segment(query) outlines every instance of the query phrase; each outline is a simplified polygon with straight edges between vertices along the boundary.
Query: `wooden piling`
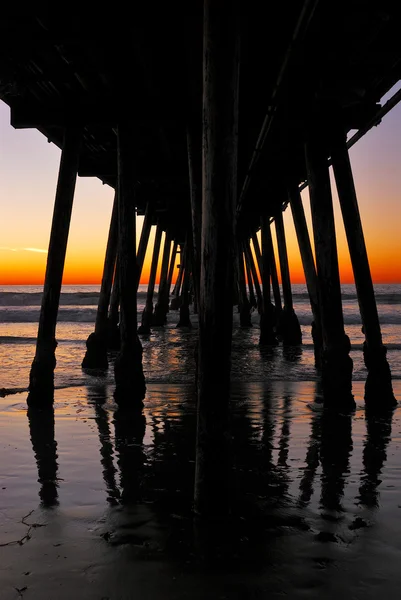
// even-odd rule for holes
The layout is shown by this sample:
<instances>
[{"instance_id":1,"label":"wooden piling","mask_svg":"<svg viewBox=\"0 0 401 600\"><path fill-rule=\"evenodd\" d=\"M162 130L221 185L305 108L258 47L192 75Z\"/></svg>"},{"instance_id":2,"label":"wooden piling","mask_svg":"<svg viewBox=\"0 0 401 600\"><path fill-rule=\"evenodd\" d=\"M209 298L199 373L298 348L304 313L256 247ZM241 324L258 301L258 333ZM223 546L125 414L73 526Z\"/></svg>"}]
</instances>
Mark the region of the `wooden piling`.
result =
<instances>
[{"instance_id":1,"label":"wooden piling","mask_svg":"<svg viewBox=\"0 0 401 600\"><path fill-rule=\"evenodd\" d=\"M244 267L244 261L242 249L242 243L237 244L238 278L239 302L240 323L241 327L252 327L251 316L251 305L248 299L246 288L245 272Z\"/></svg>"},{"instance_id":2,"label":"wooden piling","mask_svg":"<svg viewBox=\"0 0 401 600\"><path fill-rule=\"evenodd\" d=\"M149 278L146 302L142 315L141 325L138 330L138 333L143 334L148 334L150 333L153 316L153 299L155 283L156 279L158 262L160 250L162 234L162 228L158 223L156 230Z\"/></svg>"},{"instance_id":3,"label":"wooden piling","mask_svg":"<svg viewBox=\"0 0 401 600\"><path fill-rule=\"evenodd\" d=\"M318 284L319 301L321 316L323 347L322 364L322 387L325 405L336 410L354 410L355 403L352 393L352 375L353 361L349 355L350 341L344 330L344 326L334 218L332 198L327 160L327 150L324 143L322 122L319 113L315 110L309 121L305 151L311 206Z\"/></svg>"},{"instance_id":4,"label":"wooden piling","mask_svg":"<svg viewBox=\"0 0 401 600\"><path fill-rule=\"evenodd\" d=\"M253 257L251 249L249 240L247 240L244 245L245 255L247 262L249 265L252 276L256 294L257 298L257 306L259 314L261 314L263 310L263 300L262 293L259 281L259 279L256 267Z\"/></svg>"},{"instance_id":5,"label":"wooden piling","mask_svg":"<svg viewBox=\"0 0 401 600\"><path fill-rule=\"evenodd\" d=\"M108 324L107 345L108 349L115 350L121 349L120 348L119 313L120 296L119 287L119 266L118 249L115 265L113 283L112 287L109 312L108 317Z\"/></svg>"},{"instance_id":6,"label":"wooden piling","mask_svg":"<svg viewBox=\"0 0 401 600\"><path fill-rule=\"evenodd\" d=\"M271 241L270 221L268 216L264 215L261 220L262 264L261 274L263 290L263 311L260 320L260 332L259 345L277 345L278 343L274 329L277 323L275 308L271 301L270 287L271 265L271 250L272 246ZM253 239L256 255L258 258L258 251L256 250L259 246L256 234Z\"/></svg>"},{"instance_id":7,"label":"wooden piling","mask_svg":"<svg viewBox=\"0 0 401 600\"><path fill-rule=\"evenodd\" d=\"M230 456L228 418L229 407L232 322L233 316L231 291L233 287L233 263L235 255L235 213L237 194L238 113L239 57L239 2L235 0L204 0L203 90L203 184L199 326L199 361L198 406L194 509L197 514L219 519L227 515L229 510L229 460Z\"/></svg>"},{"instance_id":8,"label":"wooden piling","mask_svg":"<svg viewBox=\"0 0 401 600\"><path fill-rule=\"evenodd\" d=\"M135 171L135 154L134 150L135 138L134 128L128 123L120 123L117 128L118 203L119 245L118 243L120 296L120 331L121 347L120 352L115 361L114 369L116 386L114 396L117 403L122 406L127 406L135 410L142 410L146 387L142 364L142 347L137 332L137 288L138 274L136 254L135 189L136 180Z\"/></svg>"},{"instance_id":9,"label":"wooden piling","mask_svg":"<svg viewBox=\"0 0 401 600\"><path fill-rule=\"evenodd\" d=\"M258 239L257 234L258 233L254 232L251 237L254 249L257 264L261 279L263 284L262 276L263 266L262 256Z\"/></svg>"},{"instance_id":10,"label":"wooden piling","mask_svg":"<svg viewBox=\"0 0 401 600\"><path fill-rule=\"evenodd\" d=\"M298 345L302 343L302 334L298 319L293 308L293 304L288 257L283 218L283 212L280 210L275 218L276 233L282 283L284 306L278 318L278 332L282 339L284 345Z\"/></svg>"},{"instance_id":11,"label":"wooden piling","mask_svg":"<svg viewBox=\"0 0 401 600\"><path fill-rule=\"evenodd\" d=\"M188 242L186 242L184 254L182 258L184 264L183 277L182 290L179 311L179 320L176 327L178 328L187 327L192 327L192 324L190 320L189 301L189 295L191 274L191 270L190 266L191 262L190 258L190 252Z\"/></svg>"},{"instance_id":12,"label":"wooden piling","mask_svg":"<svg viewBox=\"0 0 401 600\"><path fill-rule=\"evenodd\" d=\"M141 233L140 239L137 252L137 262L138 278L137 287L139 286L145 257L148 244L149 237L152 224L152 220L154 211L151 202L147 202Z\"/></svg>"},{"instance_id":13,"label":"wooden piling","mask_svg":"<svg viewBox=\"0 0 401 600\"><path fill-rule=\"evenodd\" d=\"M55 351L57 344L55 336L59 303L68 237L79 159L82 136L82 129L70 127L65 130L56 192L50 240L49 245L45 278L41 307L35 356L31 367L29 384L28 405L45 405L53 402L54 396L54 371L56 364Z\"/></svg>"},{"instance_id":14,"label":"wooden piling","mask_svg":"<svg viewBox=\"0 0 401 600\"><path fill-rule=\"evenodd\" d=\"M346 136L340 122L331 134L331 151L332 162L350 255L365 339L364 348L364 358L368 373L365 388L365 401L371 407L382 409L392 408L397 404L393 391L391 379L391 373L386 356L387 350L383 344L373 284L369 264L350 160L346 143Z\"/></svg>"},{"instance_id":15,"label":"wooden piling","mask_svg":"<svg viewBox=\"0 0 401 600\"><path fill-rule=\"evenodd\" d=\"M172 280L175 264L178 245L177 241L175 239L173 245L173 249L172 251L169 265L167 281L167 297L169 297Z\"/></svg>"},{"instance_id":16,"label":"wooden piling","mask_svg":"<svg viewBox=\"0 0 401 600\"><path fill-rule=\"evenodd\" d=\"M184 269L184 264L185 246L181 245L180 248L180 260L179 271L175 286L173 290L173 297L170 303L170 307L173 311L179 309L180 303L180 297L181 287L183 279Z\"/></svg>"},{"instance_id":17,"label":"wooden piling","mask_svg":"<svg viewBox=\"0 0 401 600\"><path fill-rule=\"evenodd\" d=\"M202 139L201 134L201 120L199 117L199 125L193 117L187 126L187 144L190 194L191 204L192 234L193 262L192 268L193 278L194 293L196 297L196 305L199 305L200 264L201 231L202 215L202 166L201 143Z\"/></svg>"},{"instance_id":18,"label":"wooden piling","mask_svg":"<svg viewBox=\"0 0 401 600\"><path fill-rule=\"evenodd\" d=\"M315 364L320 369L322 362L322 350L323 346L321 328L321 319L318 301L318 287L316 269L313 254L300 192L297 185L290 181L288 190L291 210L305 276L310 303L313 316L312 329L312 336L314 344Z\"/></svg>"},{"instance_id":19,"label":"wooden piling","mask_svg":"<svg viewBox=\"0 0 401 600\"><path fill-rule=\"evenodd\" d=\"M271 262L270 267L271 282L274 300L275 312L277 319L280 317L282 310L280 289L277 271L277 268L273 243L271 233L271 224L270 227L266 232L269 237L268 242Z\"/></svg>"},{"instance_id":20,"label":"wooden piling","mask_svg":"<svg viewBox=\"0 0 401 600\"><path fill-rule=\"evenodd\" d=\"M257 302L255 294L252 274L250 265L247 257L246 250L246 241L244 241L242 245L244 257L246 274L247 282L248 283L249 301L252 309L257 307Z\"/></svg>"},{"instance_id":21,"label":"wooden piling","mask_svg":"<svg viewBox=\"0 0 401 600\"><path fill-rule=\"evenodd\" d=\"M82 367L92 369L108 369L107 345L108 325L108 312L111 293L112 283L117 253L118 235L118 201L117 192L115 194L108 238L105 257L103 273L101 284L94 332L90 334L86 342L87 351L82 362Z\"/></svg>"},{"instance_id":22,"label":"wooden piling","mask_svg":"<svg viewBox=\"0 0 401 600\"><path fill-rule=\"evenodd\" d=\"M152 322L154 326L165 326L169 302L168 295L168 271L171 248L171 236L168 229L165 234L165 239L163 251L162 261L157 303L156 303Z\"/></svg>"}]
</instances>

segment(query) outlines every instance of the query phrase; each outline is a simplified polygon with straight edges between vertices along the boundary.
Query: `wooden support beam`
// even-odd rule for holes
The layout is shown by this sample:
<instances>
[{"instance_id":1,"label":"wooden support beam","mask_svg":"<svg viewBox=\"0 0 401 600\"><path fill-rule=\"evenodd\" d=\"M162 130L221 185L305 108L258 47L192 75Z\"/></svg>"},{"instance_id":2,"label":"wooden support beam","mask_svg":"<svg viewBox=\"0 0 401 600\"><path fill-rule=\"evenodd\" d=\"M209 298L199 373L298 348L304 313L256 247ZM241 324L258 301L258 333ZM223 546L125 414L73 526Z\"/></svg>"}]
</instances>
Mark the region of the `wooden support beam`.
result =
<instances>
[{"instance_id":1,"label":"wooden support beam","mask_svg":"<svg viewBox=\"0 0 401 600\"><path fill-rule=\"evenodd\" d=\"M189 303L190 278L191 274L191 254L188 242L188 238L185 244L185 249L184 254L182 258L184 265L181 297L179 309L179 320L177 324L177 328L188 327L193 327L190 320Z\"/></svg>"},{"instance_id":2,"label":"wooden support beam","mask_svg":"<svg viewBox=\"0 0 401 600\"><path fill-rule=\"evenodd\" d=\"M282 309L281 303L280 290L278 279L277 270L270 228L265 230L265 235L267 236L266 243L266 251L270 258L270 270L269 268L271 282L273 291L273 295L275 303L274 307L276 315L280 313ZM252 234L252 240L256 258L261 279L263 280L262 274L263 268L263 260L257 235L256 232ZM270 292L270 286L269 288L269 294Z\"/></svg>"},{"instance_id":3,"label":"wooden support beam","mask_svg":"<svg viewBox=\"0 0 401 600\"><path fill-rule=\"evenodd\" d=\"M316 269L306 219L298 186L290 183L289 188L289 195L291 210L292 214L305 276L310 303L313 316L312 329L312 336L314 343L315 365L320 369L322 362L322 345L321 318L318 297L318 286Z\"/></svg>"},{"instance_id":4,"label":"wooden support beam","mask_svg":"<svg viewBox=\"0 0 401 600\"><path fill-rule=\"evenodd\" d=\"M171 255L168 273L167 284L167 297L169 297L173 274L175 265L176 257L177 254L178 242L174 239L173 248Z\"/></svg>"},{"instance_id":5,"label":"wooden support beam","mask_svg":"<svg viewBox=\"0 0 401 600\"><path fill-rule=\"evenodd\" d=\"M116 262L118 239L118 201L117 192L115 194L105 257L103 273L101 284L94 332L89 335L86 344L87 350L84 358L82 362L82 367L92 369L108 369L107 347L108 327L108 311L111 293L113 276Z\"/></svg>"},{"instance_id":6,"label":"wooden support beam","mask_svg":"<svg viewBox=\"0 0 401 600\"><path fill-rule=\"evenodd\" d=\"M262 292L260 286L258 275L252 253L249 240L246 240L244 246L245 252L245 256L250 268L256 293L257 299L257 305L259 314L261 314L263 309L263 301Z\"/></svg>"},{"instance_id":7,"label":"wooden support beam","mask_svg":"<svg viewBox=\"0 0 401 600\"><path fill-rule=\"evenodd\" d=\"M163 231L159 223L156 227L156 231L153 250L152 259L147 292L146 303L142 314L141 325L138 330L138 333L143 334L150 334L153 316L153 298L157 272L157 269L160 251L161 241Z\"/></svg>"},{"instance_id":8,"label":"wooden support beam","mask_svg":"<svg viewBox=\"0 0 401 600\"><path fill-rule=\"evenodd\" d=\"M280 264L284 303L284 307L279 316L278 328L277 331L282 338L284 345L298 345L302 343L302 334L298 319L293 308L293 304L288 257L283 218L283 212L280 210L275 218L276 233Z\"/></svg>"},{"instance_id":9,"label":"wooden support beam","mask_svg":"<svg viewBox=\"0 0 401 600\"><path fill-rule=\"evenodd\" d=\"M341 410L354 410L355 402L352 393L352 375L353 361L349 355L350 341L344 330L341 294L333 207L325 143L322 137L322 118L317 108L309 120L305 150L310 196L316 259L323 342L322 371L322 385L324 400L326 407Z\"/></svg>"},{"instance_id":10,"label":"wooden support beam","mask_svg":"<svg viewBox=\"0 0 401 600\"><path fill-rule=\"evenodd\" d=\"M260 332L259 345L277 345L278 343L274 330L277 318L274 306L271 301L270 285L271 269L271 248L272 250L270 223L268 216L263 216L261 220L262 264L261 274L263 290L263 311L260 320ZM256 235L253 237L254 246L259 248ZM257 258L259 253L256 251Z\"/></svg>"},{"instance_id":11,"label":"wooden support beam","mask_svg":"<svg viewBox=\"0 0 401 600\"><path fill-rule=\"evenodd\" d=\"M235 253L235 209L237 197L239 52L240 32L239 2L235 0L204 0L203 96L203 183L200 298L199 313L199 349L198 410L194 509L196 513L215 518L229 516L229 464L230 456L228 424L230 384L232 321L233 257Z\"/></svg>"},{"instance_id":12,"label":"wooden support beam","mask_svg":"<svg viewBox=\"0 0 401 600\"><path fill-rule=\"evenodd\" d=\"M257 307L257 301L255 296L253 280L252 273L249 261L247 257L246 251L246 247L247 241L244 241L242 245L244 257L246 274L247 281L248 285L249 297L249 301L252 309Z\"/></svg>"},{"instance_id":13,"label":"wooden support beam","mask_svg":"<svg viewBox=\"0 0 401 600\"><path fill-rule=\"evenodd\" d=\"M191 205L192 227L193 265L192 273L193 277L194 292L196 297L196 304L199 305L200 267L201 230L202 224L202 165L201 144L202 140L201 131L201 121L199 118L199 125L193 118L187 126L187 148L188 156L189 178Z\"/></svg>"},{"instance_id":14,"label":"wooden support beam","mask_svg":"<svg viewBox=\"0 0 401 600\"><path fill-rule=\"evenodd\" d=\"M142 364L142 346L138 337L137 328L137 289L138 273L136 255L135 180L135 153L134 149L135 139L133 130L129 122L118 124L117 133L118 196L119 244L118 248L119 264L120 295L120 328L121 350L115 361L114 369L116 386L114 396L117 403L121 406L125 406L138 411L142 411L146 387Z\"/></svg>"},{"instance_id":15,"label":"wooden support beam","mask_svg":"<svg viewBox=\"0 0 401 600\"><path fill-rule=\"evenodd\" d=\"M180 294L184 271L184 266L185 246L181 245L180 248L181 249L180 254L180 260L179 271L175 286L172 293L173 297L171 300L170 305L171 310L175 310L179 309L180 303Z\"/></svg>"},{"instance_id":16,"label":"wooden support beam","mask_svg":"<svg viewBox=\"0 0 401 600\"><path fill-rule=\"evenodd\" d=\"M102 103L98 101L94 103L59 105L39 105L32 102L18 101L12 103L10 115L10 123L15 129L32 128L63 127L70 127L73 123L79 126L116 127L125 112L130 117L134 116L132 122L136 121L136 126L175 126L179 123L183 124L185 116L172 103L162 104L153 104L147 96L136 95L135 101L131 96L129 106L116 105L112 98L107 99Z\"/></svg>"},{"instance_id":17,"label":"wooden support beam","mask_svg":"<svg viewBox=\"0 0 401 600\"><path fill-rule=\"evenodd\" d=\"M282 311L281 298L279 282L278 278L276 261L272 238L271 233L271 225L270 229L265 231L269 237L268 241L270 256L271 263L270 268L271 280L274 302L275 312L278 319Z\"/></svg>"},{"instance_id":18,"label":"wooden support beam","mask_svg":"<svg viewBox=\"0 0 401 600\"><path fill-rule=\"evenodd\" d=\"M28 405L45 405L53 402L54 390L54 371L56 364L55 352L57 344L55 337L59 302L71 215L78 168L82 136L82 131L78 128L70 128L65 130L55 200L44 285L40 314L35 357L31 366L29 386Z\"/></svg>"},{"instance_id":19,"label":"wooden support beam","mask_svg":"<svg viewBox=\"0 0 401 600\"><path fill-rule=\"evenodd\" d=\"M165 326L168 309L169 300L168 295L168 271L171 248L171 236L168 229L165 234L165 241L164 245L160 278L160 282L158 292L158 297L153 317L153 326Z\"/></svg>"},{"instance_id":20,"label":"wooden support beam","mask_svg":"<svg viewBox=\"0 0 401 600\"><path fill-rule=\"evenodd\" d=\"M345 229L353 270L358 300L365 338L364 349L364 358L368 373L365 388L365 402L374 408L381 409L393 408L397 403L393 392L390 369L386 356L386 349L383 345L381 331L374 290L357 199L350 160L346 143L346 137L339 123L337 128L333 129L331 140L332 162Z\"/></svg>"},{"instance_id":21,"label":"wooden support beam","mask_svg":"<svg viewBox=\"0 0 401 600\"><path fill-rule=\"evenodd\" d=\"M238 271L238 281L239 299L239 303L240 323L241 327L252 327L251 316L251 305L248 299L246 289L246 285L244 265L244 259L242 249L242 244L238 243L237 253Z\"/></svg>"},{"instance_id":22,"label":"wooden support beam","mask_svg":"<svg viewBox=\"0 0 401 600\"><path fill-rule=\"evenodd\" d=\"M146 207L141 233L139 244L137 252L137 258L138 280L137 285L139 286L145 257L151 228L154 211L153 205L149 202L147 202Z\"/></svg>"},{"instance_id":23,"label":"wooden support beam","mask_svg":"<svg viewBox=\"0 0 401 600\"><path fill-rule=\"evenodd\" d=\"M258 239L256 232L252 234L252 241L254 249L256 259L261 280L263 281L262 278L263 265L262 256Z\"/></svg>"},{"instance_id":24,"label":"wooden support beam","mask_svg":"<svg viewBox=\"0 0 401 600\"><path fill-rule=\"evenodd\" d=\"M108 349L116 350L120 348L119 314L120 295L119 272L119 263L118 252L115 265L113 282L110 301L110 305L108 317L108 330L107 343Z\"/></svg>"},{"instance_id":25,"label":"wooden support beam","mask_svg":"<svg viewBox=\"0 0 401 600\"><path fill-rule=\"evenodd\" d=\"M283 214L280 210L275 217L274 221L276 230L277 245L278 249L283 293L284 308L291 310L293 309L293 304L288 257L287 250L283 218Z\"/></svg>"}]
</instances>

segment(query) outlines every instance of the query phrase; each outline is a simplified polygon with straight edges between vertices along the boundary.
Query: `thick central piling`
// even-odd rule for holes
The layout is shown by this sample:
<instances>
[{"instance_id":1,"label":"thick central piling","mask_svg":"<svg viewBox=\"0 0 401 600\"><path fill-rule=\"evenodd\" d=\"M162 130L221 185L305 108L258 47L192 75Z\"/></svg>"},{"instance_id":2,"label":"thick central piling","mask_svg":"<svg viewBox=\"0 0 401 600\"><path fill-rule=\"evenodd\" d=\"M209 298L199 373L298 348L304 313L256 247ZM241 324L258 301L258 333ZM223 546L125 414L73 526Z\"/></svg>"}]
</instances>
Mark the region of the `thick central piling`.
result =
<instances>
[{"instance_id":1,"label":"thick central piling","mask_svg":"<svg viewBox=\"0 0 401 600\"><path fill-rule=\"evenodd\" d=\"M137 332L137 287L138 275L136 257L135 187L136 183L135 170L135 132L130 124L124 123L118 125L117 132L118 199L119 243L118 247L119 265L118 273L120 285L120 328L121 350L115 361L114 369L116 386L114 396L117 403L121 405L127 405L131 408L141 410L143 406L142 401L145 395L146 389L142 363L142 347Z\"/></svg>"},{"instance_id":2,"label":"thick central piling","mask_svg":"<svg viewBox=\"0 0 401 600\"><path fill-rule=\"evenodd\" d=\"M233 266L235 258L235 211L237 199L238 92L239 80L239 3L235 0L223 0L217 3L213 0L204 0L203 92L203 178L199 328L199 357L198 410L194 510L202 516L216 517L227 515L229 508L229 462L230 452L228 415L229 411L231 351L233 309L231 291L233 287Z\"/></svg>"}]
</instances>

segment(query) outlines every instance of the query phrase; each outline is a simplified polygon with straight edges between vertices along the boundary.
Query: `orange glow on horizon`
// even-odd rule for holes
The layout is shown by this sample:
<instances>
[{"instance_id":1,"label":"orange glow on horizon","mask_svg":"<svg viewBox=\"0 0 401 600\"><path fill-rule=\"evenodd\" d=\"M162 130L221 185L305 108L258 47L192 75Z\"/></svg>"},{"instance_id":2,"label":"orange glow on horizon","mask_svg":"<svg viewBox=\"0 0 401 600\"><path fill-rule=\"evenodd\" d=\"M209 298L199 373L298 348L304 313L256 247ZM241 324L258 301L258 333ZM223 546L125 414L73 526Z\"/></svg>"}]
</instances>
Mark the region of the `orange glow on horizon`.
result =
<instances>
[{"instance_id":1,"label":"orange glow on horizon","mask_svg":"<svg viewBox=\"0 0 401 600\"><path fill-rule=\"evenodd\" d=\"M29 248L0 248L0 285L43 285L46 267L47 252L41 249ZM100 285L103 271L104 249L100 252L98 248L85 247L79 251L75 246L67 252L63 281L63 285ZM401 283L401 264L399 260L401 253L401 241L395 235L391 239L391 244L383 248L380 237L375 238L371 236L368 251L373 282L378 284L387 283ZM288 213L286 227L288 231L287 242L291 281L295 284L305 284L305 278L297 242ZM354 282L353 273L347 246L343 233L339 227L337 243L341 283L346 284ZM152 231L143 267L140 283L144 285L148 284L153 250L154 231ZM272 235L279 280L281 284L280 272L274 226L272 226ZM164 233L162 242L157 271L156 284L159 284L164 240ZM178 253L175 262L172 284L176 282L180 257ZM255 263L256 259L253 251Z\"/></svg>"},{"instance_id":2,"label":"orange glow on horizon","mask_svg":"<svg viewBox=\"0 0 401 600\"><path fill-rule=\"evenodd\" d=\"M6 260L2 257L0 268L0 285L43 285L45 273L47 256L43 254L31 254L22 256L18 253L11 253ZM100 285L103 271L103 261L94 257L83 260L78 257L72 257L66 260L63 279L63 285ZM397 256L385 254L381 256L375 254L370 260L371 271L373 282L377 284L394 284L401 283L401 267ZM292 284L305 284L305 278L300 258L296 256L290 259L290 275ZM349 258L339 255L340 279L343 284L354 283L353 273ZM145 285L149 283L150 259L144 263L140 284ZM175 284L178 274L179 256L175 265L172 284ZM161 266L159 261L156 284L159 284ZM277 264L278 276L281 284L279 264Z\"/></svg>"}]
</instances>

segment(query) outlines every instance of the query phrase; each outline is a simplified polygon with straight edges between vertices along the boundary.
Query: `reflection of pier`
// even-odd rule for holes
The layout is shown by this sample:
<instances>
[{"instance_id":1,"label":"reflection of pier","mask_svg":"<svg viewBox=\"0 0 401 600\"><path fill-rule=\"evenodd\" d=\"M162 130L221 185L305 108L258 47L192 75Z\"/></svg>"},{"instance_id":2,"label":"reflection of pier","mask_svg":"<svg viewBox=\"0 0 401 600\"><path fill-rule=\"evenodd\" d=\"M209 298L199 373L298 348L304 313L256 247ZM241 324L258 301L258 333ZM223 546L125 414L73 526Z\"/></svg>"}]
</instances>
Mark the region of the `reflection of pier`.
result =
<instances>
[{"instance_id":1,"label":"reflection of pier","mask_svg":"<svg viewBox=\"0 0 401 600\"><path fill-rule=\"evenodd\" d=\"M107 399L107 387L104 385L93 388L88 388L88 402L93 406L95 413L95 421L98 429L103 477L106 486L107 494L107 499L111 504L115 504L120 497L120 493L116 483L116 474L117 470L114 464L114 451L109 422L109 413L103 406Z\"/></svg>"},{"instance_id":2,"label":"reflection of pier","mask_svg":"<svg viewBox=\"0 0 401 600\"><path fill-rule=\"evenodd\" d=\"M321 503L322 507L329 511L342 511L342 499L347 476L349 472L349 461L352 450L351 416L347 415L331 414L323 410L321 417L321 432L320 459L322 467L321 490Z\"/></svg>"},{"instance_id":3,"label":"reflection of pier","mask_svg":"<svg viewBox=\"0 0 401 600\"><path fill-rule=\"evenodd\" d=\"M363 527L368 522L361 518L360 506L379 508L379 489L391 434L391 413L380 416L367 413L367 435L364 443L358 500L359 508L355 507L355 491L349 479L353 480L360 467L355 461L352 436L352 416L317 409L308 415L303 404L293 391L297 387L260 383L248 386L243 382L233 391L230 450L227 492L230 504L230 519L207 525L203 519L194 520L192 498L195 473L195 446L193 442L197 416L191 386L155 385L151 403L146 409L146 420L142 414L115 407L106 386L87 387L88 406L80 417L96 425L93 439L87 441L98 455L108 507L105 527L113 545L136 543L144 538L148 542L162 539L175 558L188 555L188 551L198 551L214 560L222 547L226 557L242 558L241 568L250 564L263 566L261 551L270 552L279 537L284 535L315 536L317 522L322 529L322 540L333 541L350 532L353 524ZM42 507L50 507L59 502L63 513L63 497L57 495L57 444L54 437L54 415L52 410L46 413L30 407L29 418L32 446L37 463ZM73 472L65 472L65 486L73 485ZM63 452L71 452L66 436L61 436L65 444ZM136 531L146 523L146 527L140 534ZM145 425L147 429L146 447L144 443ZM59 431L63 426L62 421L56 425Z\"/></svg>"},{"instance_id":4,"label":"reflection of pier","mask_svg":"<svg viewBox=\"0 0 401 600\"><path fill-rule=\"evenodd\" d=\"M134 411L134 413L127 410L118 409L114 414L115 442L115 449L117 457L117 462L120 474L121 500L122 504L131 504L140 502L141 498L141 483L143 476L143 465L145 457L143 449L143 438L145 433L146 421L144 416Z\"/></svg>"},{"instance_id":5,"label":"reflection of pier","mask_svg":"<svg viewBox=\"0 0 401 600\"><path fill-rule=\"evenodd\" d=\"M256 7L237 0L194 0L184 9L167 5L148 18L134 8L93 12L90 16L69 14L4 16L1 39L0 93L11 109L11 122L16 128L33 127L62 149L35 357L30 372L28 405L47 405L53 402L57 314L77 174L98 177L116 191L95 330L88 340L85 366L107 368L108 313L112 313L114 334L119 303L120 352L114 364L116 401L122 407L142 409L146 386L142 363L142 346L138 336L137 285L151 226L157 226L143 331L164 326L177 245L182 249L179 278L175 290L182 325L189 326L190 289L199 314L197 465L195 487L195 506L197 513L227 513L227 472L229 452L230 361L234 303L240 305L242 324L249 324L251 278L259 296L260 346L292 345L301 343L299 323L292 305L290 276L282 211L291 206L314 319L312 330L325 407L349 413L354 409L350 340L345 336L329 163L333 169L353 270L365 337L364 356L367 372L365 397L368 408L395 407L391 376L383 344L348 150L352 144L374 126L401 97L399 91L383 108L379 103L399 79L401 52L397 3L389 1L379 9L358 1L328 3L313 1L272 5L266 22L263 2ZM153 314L154 274L161 253L162 263L157 315ZM308 186L312 218L311 232L306 223L300 192ZM271 230L276 230L283 294L280 298ZM136 248L136 214L146 216L137 253Z\"/></svg>"},{"instance_id":6,"label":"reflection of pier","mask_svg":"<svg viewBox=\"0 0 401 600\"><path fill-rule=\"evenodd\" d=\"M53 407L39 408L30 407L27 412L32 447L36 460L38 472L38 481L40 484L39 496L44 507L50 507L58 504L58 485L57 474L58 470L57 455L57 443L55 439L55 433L54 412Z\"/></svg>"},{"instance_id":7,"label":"reflection of pier","mask_svg":"<svg viewBox=\"0 0 401 600\"><path fill-rule=\"evenodd\" d=\"M363 457L363 468L359 490L359 502L369 508L377 508L379 505L379 496L381 492L377 489L381 482L381 476L387 457L387 447L391 439L392 419L392 412L386 412L377 415L368 411L366 415L366 426L367 432L364 444Z\"/></svg>"}]
</instances>

